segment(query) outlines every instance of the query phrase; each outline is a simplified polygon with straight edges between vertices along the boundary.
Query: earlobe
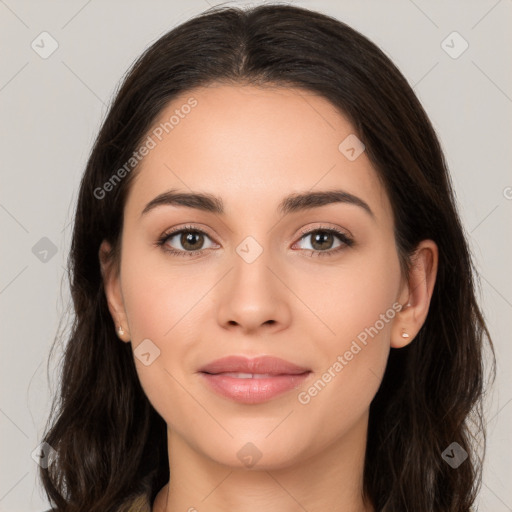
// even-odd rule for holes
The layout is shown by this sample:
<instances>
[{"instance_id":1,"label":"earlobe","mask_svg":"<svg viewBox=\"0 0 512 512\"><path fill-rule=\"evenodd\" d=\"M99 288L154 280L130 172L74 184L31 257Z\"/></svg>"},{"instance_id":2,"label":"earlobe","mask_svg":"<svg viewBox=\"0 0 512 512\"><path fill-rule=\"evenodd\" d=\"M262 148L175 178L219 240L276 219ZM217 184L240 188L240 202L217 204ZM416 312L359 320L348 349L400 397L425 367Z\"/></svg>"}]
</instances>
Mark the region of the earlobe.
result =
<instances>
[{"instance_id":1,"label":"earlobe","mask_svg":"<svg viewBox=\"0 0 512 512\"><path fill-rule=\"evenodd\" d=\"M105 294L109 310L114 323L115 329L118 336L122 341L129 342L130 338L126 313L123 300L118 266L114 264L110 257L112 249L110 243L103 239L98 253Z\"/></svg>"},{"instance_id":2,"label":"earlobe","mask_svg":"<svg viewBox=\"0 0 512 512\"><path fill-rule=\"evenodd\" d=\"M405 319L409 313L406 313L405 310L412 307L412 304L408 303L409 304L403 305L403 306L392 329L391 336L391 342L390 344L392 348L402 348L412 342L417 332L416 330L413 331L411 327L408 327L412 324Z\"/></svg>"},{"instance_id":3,"label":"earlobe","mask_svg":"<svg viewBox=\"0 0 512 512\"><path fill-rule=\"evenodd\" d=\"M396 348L401 348L412 342L424 323L428 313L437 275L438 261L438 248L433 240L422 240L411 259L412 263L408 282L404 284L399 302L407 305L402 308L398 314L391 333L391 347Z\"/></svg>"}]
</instances>

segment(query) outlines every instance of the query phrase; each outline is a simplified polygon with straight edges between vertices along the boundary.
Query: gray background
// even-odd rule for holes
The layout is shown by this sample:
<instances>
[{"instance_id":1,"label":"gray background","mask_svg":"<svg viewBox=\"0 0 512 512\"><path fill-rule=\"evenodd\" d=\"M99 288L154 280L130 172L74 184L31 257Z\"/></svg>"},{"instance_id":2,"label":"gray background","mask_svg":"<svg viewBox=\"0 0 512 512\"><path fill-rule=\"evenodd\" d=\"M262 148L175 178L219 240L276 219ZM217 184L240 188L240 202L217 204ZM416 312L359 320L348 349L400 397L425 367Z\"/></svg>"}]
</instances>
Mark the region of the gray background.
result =
<instances>
[{"instance_id":1,"label":"gray background","mask_svg":"<svg viewBox=\"0 0 512 512\"><path fill-rule=\"evenodd\" d=\"M71 222L79 181L92 143L119 80L136 57L163 33L218 2L201 0L187 1L103 1L96 0L40 1L0 0L0 165L1 179L0 198L1 254L0 277L1 338L0 379L0 512L41 511L48 505L36 480L36 464L30 455L38 445L49 410L51 393L57 383L55 370L59 354L51 361L49 376L46 369L49 348L70 301L65 276L66 258L71 236ZM453 178L459 208L481 277L481 301L496 346L498 366L497 382L487 402L489 438L488 456L479 503L479 511L512 511L512 488L510 484L512 393L510 333L512 312L511 240L512 186L511 164L512 106L512 0L428 2L423 0L365 1L309 1L290 2L330 14L356 28L383 49L403 72L423 104L441 140ZM37 37L45 30L59 43L56 52L44 59L30 47L34 39L40 51L51 49L50 40ZM469 48L455 59L444 50L459 53L464 42L453 36L442 42L455 30L469 43ZM227 2L233 5L253 5L260 2Z\"/></svg>"}]
</instances>

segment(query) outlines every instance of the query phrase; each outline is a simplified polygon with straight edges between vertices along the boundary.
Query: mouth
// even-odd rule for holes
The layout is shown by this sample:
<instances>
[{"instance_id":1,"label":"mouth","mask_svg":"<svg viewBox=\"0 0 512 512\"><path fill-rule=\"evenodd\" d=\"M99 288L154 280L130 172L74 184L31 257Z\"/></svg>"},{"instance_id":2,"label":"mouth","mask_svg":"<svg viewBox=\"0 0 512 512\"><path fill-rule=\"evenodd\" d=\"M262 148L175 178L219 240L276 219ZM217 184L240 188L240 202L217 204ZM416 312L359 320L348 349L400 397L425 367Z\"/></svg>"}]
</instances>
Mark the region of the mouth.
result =
<instances>
[{"instance_id":1,"label":"mouth","mask_svg":"<svg viewBox=\"0 0 512 512\"><path fill-rule=\"evenodd\" d=\"M301 386L306 378L312 373L310 369L299 366L279 358L265 356L252 359L239 356L230 356L212 362L202 368L199 372L210 390L228 399L245 404L255 404L265 402Z\"/></svg>"}]
</instances>

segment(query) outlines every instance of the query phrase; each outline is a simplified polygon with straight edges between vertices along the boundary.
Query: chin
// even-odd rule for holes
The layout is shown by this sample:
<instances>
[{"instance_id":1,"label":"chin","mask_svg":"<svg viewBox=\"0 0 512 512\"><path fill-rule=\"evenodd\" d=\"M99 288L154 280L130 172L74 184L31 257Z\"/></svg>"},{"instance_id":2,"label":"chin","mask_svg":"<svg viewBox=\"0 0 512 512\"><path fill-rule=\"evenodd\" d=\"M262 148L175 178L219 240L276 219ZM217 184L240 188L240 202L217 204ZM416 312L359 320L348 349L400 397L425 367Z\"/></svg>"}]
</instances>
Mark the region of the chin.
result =
<instances>
[{"instance_id":1,"label":"chin","mask_svg":"<svg viewBox=\"0 0 512 512\"><path fill-rule=\"evenodd\" d=\"M266 437L267 433L252 437L245 435L243 439L236 437L224 443L220 443L213 446L203 447L207 448L203 453L217 463L234 469L259 470L275 470L284 469L298 463L304 456L304 448L298 445L295 436L288 431L285 436L276 437L272 440Z\"/></svg>"}]
</instances>

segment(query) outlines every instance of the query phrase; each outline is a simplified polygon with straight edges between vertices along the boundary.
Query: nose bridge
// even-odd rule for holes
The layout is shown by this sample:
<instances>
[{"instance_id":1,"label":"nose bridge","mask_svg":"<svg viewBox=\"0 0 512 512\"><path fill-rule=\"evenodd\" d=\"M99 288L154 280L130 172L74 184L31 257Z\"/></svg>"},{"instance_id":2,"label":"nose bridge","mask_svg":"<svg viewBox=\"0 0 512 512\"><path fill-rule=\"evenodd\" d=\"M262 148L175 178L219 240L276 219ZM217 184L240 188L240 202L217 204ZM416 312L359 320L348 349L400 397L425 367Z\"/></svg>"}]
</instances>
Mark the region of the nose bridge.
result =
<instances>
[{"instance_id":1,"label":"nose bridge","mask_svg":"<svg viewBox=\"0 0 512 512\"><path fill-rule=\"evenodd\" d=\"M227 277L221 291L220 304L218 311L219 323L226 325L231 325L235 323L245 329L255 329L264 324L282 324L289 321L289 311L286 299L286 289L275 275L278 264L278 258L273 257L272 251L268 245L268 238L264 234L258 237L266 239L260 243L255 236L248 235L235 248L232 260L232 270Z\"/></svg>"},{"instance_id":2,"label":"nose bridge","mask_svg":"<svg viewBox=\"0 0 512 512\"><path fill-rule=\"evenodd\" d=\"M273 264L272 252L269 246L268 237L263 240L261 235L257 237L261 240L261 244L254 236L250 235L242 240L235 248L235 252L232 262L234 266L233 273L230 284L232 289L231 291L237 295L240 303L244 302L248 304L256 301L263 300L268 303L272 301L272 297L275 293L275 283L272 283L273 277L272 273L268 267L272 268Z\"/></svg>"}]
</instances>

